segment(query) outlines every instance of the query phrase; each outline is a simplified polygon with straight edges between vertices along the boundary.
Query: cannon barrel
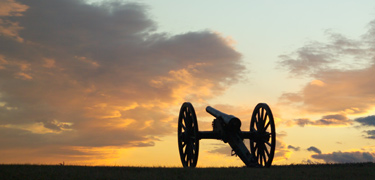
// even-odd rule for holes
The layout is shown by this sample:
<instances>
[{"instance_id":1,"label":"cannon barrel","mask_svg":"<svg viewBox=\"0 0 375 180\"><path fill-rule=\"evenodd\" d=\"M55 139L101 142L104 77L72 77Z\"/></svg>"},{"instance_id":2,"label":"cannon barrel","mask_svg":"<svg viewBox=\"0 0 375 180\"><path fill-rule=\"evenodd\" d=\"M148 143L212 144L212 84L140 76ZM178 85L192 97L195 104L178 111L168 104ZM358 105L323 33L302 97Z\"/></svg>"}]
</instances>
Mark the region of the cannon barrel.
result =
<instances>
[{"instance_id":1,"label":"cannon barrel","mask_svg":"<svg viewBox=\"0 0 375 180\"><path fill-rule=\"evenodd\" d=\"M206 109L207 112L216 118L221 118L224 122L225 124L231 128L235 129L239 129L241 126L241 120L236 117L235 116L226 114L210 106L207 106Z\"/></svg>"}]
</instances>

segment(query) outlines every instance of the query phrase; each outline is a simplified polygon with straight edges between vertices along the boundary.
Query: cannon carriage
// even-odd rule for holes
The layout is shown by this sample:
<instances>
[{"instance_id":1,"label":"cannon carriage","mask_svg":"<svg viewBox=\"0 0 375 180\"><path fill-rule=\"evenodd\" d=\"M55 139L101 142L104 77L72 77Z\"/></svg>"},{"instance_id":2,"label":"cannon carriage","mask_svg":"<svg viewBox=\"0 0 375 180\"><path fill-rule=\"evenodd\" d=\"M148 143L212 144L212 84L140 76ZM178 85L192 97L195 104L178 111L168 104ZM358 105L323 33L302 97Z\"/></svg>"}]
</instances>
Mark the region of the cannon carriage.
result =
<instances>
[{"instance_id":1,"label":"cannon carriage","mask_svg":"<svg viewBox=\"0 0 375 180\"><path fill-rule=\"evenodd\" d=\"M249 131L241 131L241 120L235 116L226 114L207 105L206 111L216 118L212 121L213 131L199 131L195 111L191 103L185 102L181 107L178 120L178 144L180 157L183 167L195 167L197 163L199 151L199 141L202 139L217 139L229 144L232 149L232 155L237 155L244 163L248 167L269 167L271 166L275 151L276 137L275 125L273 115L268 105L264 103L259 103L254 109L251 120ZM250 152L244 143L244 139L250 139Z\"/></svg>"}]
</instances>

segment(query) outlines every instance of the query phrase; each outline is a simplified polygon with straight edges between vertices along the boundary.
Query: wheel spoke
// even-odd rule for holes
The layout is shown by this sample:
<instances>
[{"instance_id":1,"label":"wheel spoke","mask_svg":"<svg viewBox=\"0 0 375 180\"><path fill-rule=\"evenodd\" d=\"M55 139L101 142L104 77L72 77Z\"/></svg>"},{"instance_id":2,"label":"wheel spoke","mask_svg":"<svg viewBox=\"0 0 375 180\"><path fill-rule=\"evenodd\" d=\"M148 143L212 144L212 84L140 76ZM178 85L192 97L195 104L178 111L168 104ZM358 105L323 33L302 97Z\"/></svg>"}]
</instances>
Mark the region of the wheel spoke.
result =
<instances>
[{"instance_id":1,"label":"wheel spoke","mask_svg":"<svg viewBox=\"0 0 375 180\"><path fill-rule=\"evenodd\" d=\"M185 126L185 128L188 124L187 125L188 119L188 117L184 117L183 119L183 123Z\"/></svg>"},{"instance_id":2,"label":"wheel spoke","mask_svg":"<svg viewBox=\"0 0 375 180\"><path fill-rule=\"evenodd\" d=\"M185 126L182 122L181 120L180 124L181 126L184 130L185 131L186 131L186 127Z\"/></svg>"},{"instance_id":3,"label":"wheel spoke","mask_svg":"<svg viewBox=\"0 0 375 180\"><path fill-rule=\"evenodd\" d=\"M262 146L262 144L259 144L258 147L259 147L260 159L259 159L261 163L262 166L263 163L262 162L264 154Z\"/></svg>"},{"instance_id":4,"label":"wheel spoke","mask_svg":"<svg viewBox=\"0 0 375 180\"><path fill-rule=\"evenodd\" d=\"M261 130L260 125L260 121L258 120L259 121L255 121L256 127L258 131ZM258 114L258 119L259 117L259 112Z\"/></svg>"},{"instance_id":5,"label":"wheel spoke","mask_svg":"<svg viewBox=\"0 0 375 180\"><path fill-rule=\"evenodd\" d=\"M268 142L264 142L271 147L273 146Z\"/></svg>"},{"instance_id":6,"label":"wheel spoke","mask_svg":"<svg viewBox=\"0 0 375 180\"><path fill-rule=\"evenodd\" d=\"M263 152L263 156L264 164L265 166L267 164L267 160L264 154L264 150Z\"/></svg>"},{"instance_id":7,"label":"wheel spoke","mask_svg":"<svg viewBox=\"0 0 375 180\"><path fill-rule=\"evenodd\" d=\"M267 147L264 147L264 149L268 157L270 157L270 154ZM264 146L265 146L265 145L264 144Z\"/></svg>"},{"instance_id":8,"label":"wheel spoke","mask_svg":"<svg viewBox=\"0 0 375 180\"><path fill-rule=\"evenodd\" d=\"M187 157L188 162L191 158L191 146L189 142L186 149Z\"/></svg>"},{"instance_id":9,"label":"wheel spoke","mask_svg":"<svg viewBox=\"0 0 375 180\"><path fill-rule=\"evenodd\" d=\"M187 108L186 111L186 120L188 120L184 122L191 122L191 117L189 112Z\"/></svg>"},{"instance_id":10,"label":"wheel spoke","mask_svg":"<svg viewBox=\"0 0 375 180\"><path fill-rule=\"evenodd\" d=\"M268 122L264 128L264 130L265 132L270 124L270 121L268 121Z\"/></svg>"},{"instance_id":11,"label":"wheel spoke","mask_svg":"<svg viewBox=\"0 0 375 180\"><path fill-rule=\"evenodd\" d=\"M187 152L187 148L186 146L184 153L183 151L183 156L186 162Z\"/></svg>"},{"instance_id":12,"label":"wheel spoke","mask_svg":"<svg viewBox=\"0 0 375 180\"><path fill-rule=\"evenodd\" d=\"M257 130L253 127L251 127L252 132L256 132Z\"/></svg>"}]
</instances>

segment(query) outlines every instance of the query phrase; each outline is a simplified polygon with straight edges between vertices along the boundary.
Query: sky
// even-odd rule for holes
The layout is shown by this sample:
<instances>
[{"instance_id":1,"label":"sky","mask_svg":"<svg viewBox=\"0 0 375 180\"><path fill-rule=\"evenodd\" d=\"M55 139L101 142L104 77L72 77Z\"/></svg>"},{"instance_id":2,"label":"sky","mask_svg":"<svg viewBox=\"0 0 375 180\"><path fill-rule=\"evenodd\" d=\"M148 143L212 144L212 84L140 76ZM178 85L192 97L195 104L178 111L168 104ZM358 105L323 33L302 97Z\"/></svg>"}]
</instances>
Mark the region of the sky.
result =
<instances>
[{"instance_id":1,"label":"sky","mask_svg":"<svg viewBox=\"0 0 375 180\"><path fill-rule=\"evenodd\" d=\"M213 118L205 112L205 107L209 105L226 113L236 115L242 122L241 130L248 131L252 112L257 103L264 102L270 106L275 118L277 137L274 164L346 163L351 162L375 162L375 2L369 0L349 1L300 1L295 0L279 1L201 1L143 0L139 1L61 0L0 0L0 154L0 164L57 164L62 163L74 165L145 166L181 167L177 142L177 122L179 109L183 102L191 102L197 113L199 130L210 131ZM197 167L223 167L244 165L238 157L230 156L231 148L220 140L201 140Z\"/></svg>"}]
</instances>

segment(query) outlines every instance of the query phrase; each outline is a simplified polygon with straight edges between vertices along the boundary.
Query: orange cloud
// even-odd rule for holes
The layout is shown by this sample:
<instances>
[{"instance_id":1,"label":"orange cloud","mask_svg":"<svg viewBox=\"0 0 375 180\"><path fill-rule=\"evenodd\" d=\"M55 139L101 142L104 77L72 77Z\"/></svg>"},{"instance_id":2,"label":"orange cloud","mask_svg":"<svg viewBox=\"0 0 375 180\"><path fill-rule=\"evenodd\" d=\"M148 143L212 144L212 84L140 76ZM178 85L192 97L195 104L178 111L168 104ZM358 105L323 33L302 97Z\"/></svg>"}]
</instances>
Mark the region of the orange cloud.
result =
<instances>
[{"instance_id":1,"label":"orange cloud","mask_svg":"<svg viewBox=\"0 0 375 180\"><path fill-rule=\"evenodd\" d=\"M372 109L375 102L375 95L373 89L375 89L375 70L374 72L375 65L372 65L366 68L357 70L328 70L319 72L320 80L306 85L300 93L288 93L281 96L282 101L293 103L302 103L301 108L309 112L318 112L322 113L337 112L345 112L353 114L358 113L362 113ZM316 85L318 81L320 85Z\"/></svg>"},{"instance_id":2,"label":"orange cloud","mask_svg":"<svg viewBox=\"0 0 375 180\"><path fill-rule=\"evenodd\" d=\"M289 146L283 141L283 137L287 136L287 132L283 131L282 131L276 134L276 147L275 151L274 160L272 160L276 163L279 163L283 161L288 160L291 156L293 152L291 151Z\"/></svg>"},{"instance_id":3,"label":"orange cloud","mask_svg":"<svg viewBox=\"0 0 375 180\"><path fill-rule=\"evenodd\" d=\"M370 112L375 106L375 63L374 42L375 20L369 23L369 30L359 39L350 39L340 34L329 32L326 34L330 38L328 43L312 42L298 49L294 52L288 55L281 55L279 65L289 70L290 74L295 77L307 77L313 80L306 84L300 91L294 92L286 92L280 96L280 105L286 105L298 109L300 114L307 114L311 115L318 114L324 114L321 120L313 120L303 117L292 120L293 122L288 121L289 125L293 124L302 126L306 125L325 126L345 126L352 125L354 122L345 116L364 114Z\"/></svg>"},{"instance_id":4,"label":"orange cloud","mask_svg":"<svg viewBox=\"0 0 375 180\"><path fill-rule=\"evenodd\" d=\"M18 3L13 0L4 0L0 2L0 16L22 16L22 13L28 9L28 6L24 5L20 3Z\"/></svg>"},{"instance_id":5,"label":"orange cloud","mask_svg":"<svg viewBox=\"0 0 375 180\"><path fill-rule=\"evenodd\" d=\"M14 39L19 42L23 42L23 38L20 37L18 33L22 28L19 24L18 22L13 22L5 18L1 18L1 17L22 16L23 12L25 12L28 8L28 6L18 3L13 0L5 0L0 2L0 34L6 36L6 37L10 37Z\"/></svg>"},{"instance_id":6,"label":"orange cloud","mask_svg":"<svg viewBox=\"0 0 375 180\"><path fill-rule=\"evenodd\" d=\"M25 154L25 162L53 162L46 160L61 156L78 163L89 162L91 158L103 159L107 158L106 147L117 149L135 147L153 146L161 137L175 133L175 120L178 112L173 112L183 101L190 100L204 102L213 97L221 94L231 85L241 79L245 68L241 60L241 55L221 36L209 31L192 32L171 36L161 33L156 33L156 23L148 17L144 6L138 4L117 2L89 5L81 1L73 1L51 0L47 1L37 0L33 1L25 1L23 7L30 7L21 11L18 7L13 7L15 14L10 11L0 18L0 22L8 22L20 28L12 36L22 38L24 42L8 36L0 36L0 40L8 45L0 50L0 152L8 152L4 162L11 162L15 157L12 153L12 149L22 152L24 148L34 153ZM19 157L16 162L21 162L23 153L19 153ZM96 158L103 151L103 157ZM114 157L118 151L113 151Z\"/></svg>"}]
</instances>

